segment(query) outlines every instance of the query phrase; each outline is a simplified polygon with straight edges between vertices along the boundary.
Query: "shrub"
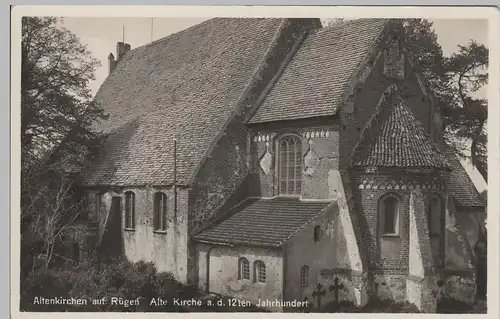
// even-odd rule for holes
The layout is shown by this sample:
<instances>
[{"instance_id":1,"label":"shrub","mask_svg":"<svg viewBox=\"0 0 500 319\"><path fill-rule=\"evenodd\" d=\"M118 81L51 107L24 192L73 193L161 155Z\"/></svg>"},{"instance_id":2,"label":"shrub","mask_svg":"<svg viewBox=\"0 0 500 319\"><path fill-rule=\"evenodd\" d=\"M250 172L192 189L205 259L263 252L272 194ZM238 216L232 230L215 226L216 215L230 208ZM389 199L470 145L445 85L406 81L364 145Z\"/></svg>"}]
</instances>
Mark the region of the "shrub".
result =
<instances>
[{"instance_id":1,"label":"shrub","mask_svg":"<svg viewBox=\"0 0 500 319\"><path fill-rule=\"evenodd\" d=\"M443 297L438 300L437 307L437 313L459 314L472 313L487 313L486 302L477 302L473 306L467 303L451 297Z\"/></svg>"},{"instance_id":2,"label":"shrub","mask_svg":"<svg viewBox=\"0 0 500 319\"><path fill-rule=\"evenodd\" d=\"M74 267L55 269L40 268L32 274L21 283L21 294L20 307L21 311L135 311L135 307L127 307L111 305L109 301L111 297L120 297L126 299L136 299L143 296L148 302L153 298L160 298L164 300L170 300L181 295L185 298L190 298L196 295L199 291L194 287L185 286L176 281L172 273L158 272L153 263L141 261L133 264L124 258L117 258L100 265L100 267L87 263ZM46 298L63 297L84 298L88 300L86 307L80 306L48 305L34 305L33 301L35 297L42 297ZM101 305L97 304L93 305L91 301L103 298L107 298L108 302ZM171 307L156 307L155 311L175 310Z\"/></svg>"}]
</instances>

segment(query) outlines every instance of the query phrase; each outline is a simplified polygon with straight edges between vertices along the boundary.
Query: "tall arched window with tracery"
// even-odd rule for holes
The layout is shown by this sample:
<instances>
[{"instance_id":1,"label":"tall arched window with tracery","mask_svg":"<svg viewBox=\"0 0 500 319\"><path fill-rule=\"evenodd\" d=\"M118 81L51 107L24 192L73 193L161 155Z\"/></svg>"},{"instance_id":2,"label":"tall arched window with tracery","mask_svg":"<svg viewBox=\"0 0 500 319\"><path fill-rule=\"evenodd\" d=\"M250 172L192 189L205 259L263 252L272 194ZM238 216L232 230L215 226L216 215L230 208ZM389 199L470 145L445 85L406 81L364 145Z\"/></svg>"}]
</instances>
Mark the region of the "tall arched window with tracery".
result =
<instances>
[{"instance_id":1,"label":"tall arched window with tracery","mask_svg":"<svg viewBox=\"0 0 500 319\"><path fill-rule=\"evenodd\" d=\"M279 193L282 195L300 195L301 191L301 186L302 166L303 162L302 157L302 147L300 138L296 136L285 136L279 140Z\"/></svg>"}]
</instances>

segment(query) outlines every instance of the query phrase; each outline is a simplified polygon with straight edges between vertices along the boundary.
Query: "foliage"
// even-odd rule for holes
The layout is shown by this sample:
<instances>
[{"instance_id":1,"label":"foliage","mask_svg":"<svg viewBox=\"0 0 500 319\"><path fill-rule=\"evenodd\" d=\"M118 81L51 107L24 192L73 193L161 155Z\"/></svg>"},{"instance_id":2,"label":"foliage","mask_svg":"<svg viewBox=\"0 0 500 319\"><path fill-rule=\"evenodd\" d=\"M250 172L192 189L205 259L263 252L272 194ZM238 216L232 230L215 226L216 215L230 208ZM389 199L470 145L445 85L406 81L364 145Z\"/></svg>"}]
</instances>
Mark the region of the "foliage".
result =
<instances>
[{"instance_id":1,"label":"foliage","mask_svg":"<svg viewBox=\"0 0 500 319\"><path fill-rule=\"evenodd\" d=\"M63 269L40 268L23 282L21 286L21 311L110 311L125 312L136 311L135 306L127 307L111 304L110 297L116 297L131 300L135 300L141 296L149 302L153 298L159 298L170 301L166 307L155 307L150 311L168 311L179 310L172 306L172 299L176 297L191 298L197 295L197 291L183 285L176 280L171 273L158 272L153 263L141 261L134 263L128 261L124 258L111 260L99 268L89 264ZM34 297L54 298L52 297L83 298L89 300L86 306L43 305L33 304ZM108 301L100 305L95 305L90 301L104 299Z\"/></svg>"},{"instance_id":2,"label":"foliage","mask_svg":"<svg viewBox=\"0 0 500 319\"><path fill-rule=\"evenodd\" d=\"M487 135L486 127L487 115L487 101L476 96L477 91L487 83L488 49L483 45L471 40L467 45L458 47L458 51L449 57L445 57L437 40L437 36L432 27L432 23L424 19L405 19L404 24L409 50L412 54L412 60L415 71L423 76L423 80L433 95L438 109L444 120L443 124L444 140L448 145L453 147L457 155L463 159L470 160L487 182L487 159L486 155Z\"/></svg>"},{"instance_id":3,"label":"foliage","mask_svg":"<svg viewBox=\"0 0 500 319\"><path fill-rule=\"evenodd\" d=\"M59 245L69 232L74 231L78 224L84 217L85 209L83 200L75 193L73 185L79 176L68 174L79 170L86 161L104 142L104 137L92 131L92 122L106 118L102 110L93 103L89 84L99 63L74 34L62 27L58 19L49 17L24 17L22 21L21 64L21 153L22 157L21 184L21 264L27 268L39 255L44 259L45 267L50 265L55 248ZM23 269L23 277L27 270Z\"/></svg>"},{"instance_id":4,"label":"foliage","mask_svg":"<svg viewBox=\"0 0 500 319\"><path fill-rule=\"evenodd\" d=\"M56 153L72 155L78 160L82 150L96 138L96 134L91 130L92 123L96 120L105 118L104 111L91 102L92 95L89 86L90 81L95 80L94 73L101 63L93 57L77 36L61 26L59 19L48 17L24 17L22 21L22 57L21 102L22 111L21 120L21 134L22 152L25 165L29 165L43 157L48 152L52 153L55 146L59 148Z\"/></svg>"}]
</instances>

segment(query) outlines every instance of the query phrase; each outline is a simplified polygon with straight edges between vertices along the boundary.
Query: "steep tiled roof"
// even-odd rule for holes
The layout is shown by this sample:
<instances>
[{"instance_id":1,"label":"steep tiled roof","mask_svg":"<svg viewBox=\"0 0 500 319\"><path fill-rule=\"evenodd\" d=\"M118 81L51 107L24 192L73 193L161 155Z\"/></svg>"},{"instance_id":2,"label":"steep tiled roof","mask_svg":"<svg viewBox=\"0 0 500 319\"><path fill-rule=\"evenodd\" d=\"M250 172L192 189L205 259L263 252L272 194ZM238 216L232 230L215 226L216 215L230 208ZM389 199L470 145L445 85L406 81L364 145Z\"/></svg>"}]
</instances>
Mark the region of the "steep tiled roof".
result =
<instances>
[{"instance_id":1,"label":"steep tiled roof","mask_svg":"<svg viewBox=\"0 0 500 319\"><path fill-rule=\"evenodd\" d=\"M248 123L256 123L283 120L289 120L312 117L334 115L342 102L342 98L353 75L362 62L368 55L369 49L381 33L387 20L379 19L361 19L340 23L332 27L321 29L307 37L262 104Z\"/></svg>"},{"instance_id":2,"label":"steep tiled roof","mask_svg":"<svg viewBox=\"0 0 500 319\"><path fill-rule=\"evenodd\" d=\"M360 143L355 148L353 159L353 167L413 168L427 168L450 169L444 155L426 133L424 128L407 105L406 99L396 85L392 85L384 94L372 117L363 131Z\"/></svg>"},{"instance_id":3,"label":"steep tiled roof","mask_svg":"<svg viewBox=\"0 0 500 319\"><path fill-rule=\"evenodd\" d=\"M117 66L98 91L95 101L111 115L108 120L96 125L97 130L110 134L108 143L100 157L89 170L84 181L85 185L125 185L168 184L173 181L173 140L177 139L177 175L179 184L190 179L202 159L227 121L254 74L260 66L280 26L282 19L255 19L217 18L203 23L168 37L130 51L120 60Z\"/></svg>"},{"instance_id":4,"label":"steep tiled roof","mask_svg":"<svg viewBox=\"0 0 500 319\"><path fill-rule=\"evenodd\" d=\"M448 162L452 168L448 187L450 192L458 206L465 207L485 207L485 203L474 184L455 153L449 148L447 148L446 153Z\"/></svg>"},{"instance_id":5,"label":"steep tiled roof","mask_svg":"<svg viewBox=\"0 0 500 319\"><path fill-rule=\"evenodd\" d=\"M230 215L230 217L194 236L194 240L198 241L223 244L244 245L252 245L272 247L276 247L281 246L284 242L305 225L317 216L331 203L325 202L299 201L299 199L289 198L276 198L272 199L248 199L238 211Z\"/></svg>"}]
</instances>

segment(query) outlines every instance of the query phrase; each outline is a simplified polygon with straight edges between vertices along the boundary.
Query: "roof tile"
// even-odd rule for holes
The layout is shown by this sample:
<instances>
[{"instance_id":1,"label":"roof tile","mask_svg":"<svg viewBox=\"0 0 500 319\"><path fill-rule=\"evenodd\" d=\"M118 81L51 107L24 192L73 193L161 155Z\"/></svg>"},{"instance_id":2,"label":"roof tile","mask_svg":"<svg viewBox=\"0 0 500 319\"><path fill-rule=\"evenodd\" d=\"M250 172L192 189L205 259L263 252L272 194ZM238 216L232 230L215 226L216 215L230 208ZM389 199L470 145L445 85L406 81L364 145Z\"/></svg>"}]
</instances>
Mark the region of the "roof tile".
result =
<instances>
[{"instance_id":1,"label":"roof tile","mask_svg":"<svg viewBox=\"0 0 500 319\"><path fill-rule=\"evenodd\" d=\"M368 53L370 48L382 31L387 20L381 19L361 19L343 22L331 27L318 30L307 37L262 104L248 123L256 123L334 115L336 112L352 76Z\"/></svg>"},{"instance_id":2,"label":"roof tile","mask_svg":"<svg viewBox=\"0 0 500 319\"><path fill-rule=\"evenodd\" d=\"M451 194L458 205L462 207L485 207L486 205L484 200L480 195L477 189L455 153L453 152L451 148L447 148L446 153L448 161L453 169L451 173L448 187Z\"/></svg>"},{"instance_id":3,"label":"roof tile","mask_svg":"<svg viewBox=\"0 0 500 319\"><path fill-rule=\"evenodd\" d=\"M194 240L222 244L237 244L276 247L280 246L289 238L301 228L321 213L331 202L301 201L297 198L284 198L264 199L248 199L236 212L230 213L228 218L214 225L194 236Z\"/></svg>"},{"instance_id":4,"label":"roof tile","mask_svg":"<svg viewBox=\"0 0 500 319\"><path fill-rule=\"evenodd\" d=\"M105 81L96 95L95 102L101 105L110 116L108 120L96 124L96 129L109 135L108 144L87 173L84 181L85 185L120 185L169 184L173 182L173 140L177 139L177 175L179 184L188 181L229 117L243 92L261 63L283 19L231 18L216 18L128 52Z\"/></svg>"},{"instance_id":5,"label":"roof tile","mask_svg":"<svg viewBox=\"0 0 500 319\"><path fill-rule=\"evenodd\" d=\"M435 168L449 170L449 166L444 155L430 138L421 124L407 105L406 100L397 86L393 84L384 94L372 117L363 131L360 143L355 148L353 159L353 167L413 168Z\"/></svg>"}]
</instances>

